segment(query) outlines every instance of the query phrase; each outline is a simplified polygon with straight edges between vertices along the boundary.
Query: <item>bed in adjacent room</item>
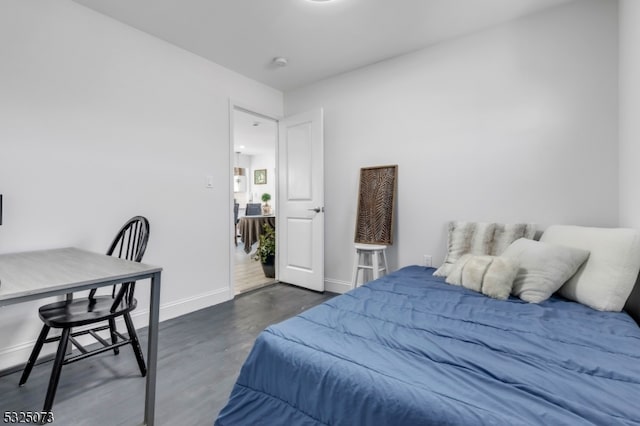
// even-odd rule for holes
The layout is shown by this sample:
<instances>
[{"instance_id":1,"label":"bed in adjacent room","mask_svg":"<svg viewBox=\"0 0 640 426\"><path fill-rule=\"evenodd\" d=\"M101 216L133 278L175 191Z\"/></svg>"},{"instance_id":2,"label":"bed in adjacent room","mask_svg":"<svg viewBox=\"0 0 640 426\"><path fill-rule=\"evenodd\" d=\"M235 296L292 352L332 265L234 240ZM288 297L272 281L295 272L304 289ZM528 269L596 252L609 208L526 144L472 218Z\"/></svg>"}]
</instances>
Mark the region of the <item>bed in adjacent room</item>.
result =
<instances>
[{"instance_id":1,"label":"bed in adjacent room","mask_svg":"<svg viewBox=\"0 0 640 426\"><path fill-rule=\"evenodd\" d=\"M295 317L266 329L258 338L242 369L227 406L220 413L215 425L428 425L437 424L466 425L479 424L512 425L640 424L640 327L626 312L603 312L556 295L538 303L529 303L511 295L506 301L488 297L478 291L446 283L444 277L433 276L434 268L409 266L326 302Z\"/></svg>"}]
</instances>

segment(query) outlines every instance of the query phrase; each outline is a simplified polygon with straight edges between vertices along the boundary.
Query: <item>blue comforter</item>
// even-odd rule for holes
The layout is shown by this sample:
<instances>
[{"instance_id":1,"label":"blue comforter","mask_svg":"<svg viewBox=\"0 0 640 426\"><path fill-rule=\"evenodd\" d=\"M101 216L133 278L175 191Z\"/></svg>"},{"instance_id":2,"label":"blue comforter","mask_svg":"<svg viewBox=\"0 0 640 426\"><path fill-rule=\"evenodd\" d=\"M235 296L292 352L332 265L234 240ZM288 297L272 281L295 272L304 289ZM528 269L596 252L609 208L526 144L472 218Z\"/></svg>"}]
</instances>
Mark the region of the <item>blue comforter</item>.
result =
<instances>
[{"instance_id":1,"label":"blue comforter","mask_svg":"<svg viewBox=\"0 0 640 426\"><path fill-rule=\"evenodd\" d=\"M441 278L433 277L431 268L410 266L326 302L295 317L266 329L258 338L242 369L229 401L216 420L217 426L238 425L485 425L640 425L640 329L626 313L604 313L555 297L538 305L526 303L514 298L498 301L460 287L447 285Z\"/></svg>"}]
</instances>

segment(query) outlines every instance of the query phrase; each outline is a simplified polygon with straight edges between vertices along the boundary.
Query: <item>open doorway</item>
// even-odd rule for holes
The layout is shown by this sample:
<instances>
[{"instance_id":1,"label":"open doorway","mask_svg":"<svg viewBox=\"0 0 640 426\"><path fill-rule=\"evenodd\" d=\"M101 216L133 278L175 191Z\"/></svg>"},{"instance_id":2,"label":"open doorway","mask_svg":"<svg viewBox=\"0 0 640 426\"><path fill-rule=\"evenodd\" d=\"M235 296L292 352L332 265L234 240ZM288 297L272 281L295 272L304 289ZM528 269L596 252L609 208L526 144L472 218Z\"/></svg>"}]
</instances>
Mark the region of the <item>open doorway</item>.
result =
<instances>
[{"instance_id":1,"label":"open doorway","mask_svg":"<svg viewBox=\"0 0 640 426\"><path fill-rule=\"evenodd\" d=\"M234 218L233 224L234 246L233 260L234 272L234 293L237 295L275 282L275 268L263 267L263 262L256 260L260 243L260 235L272 231L275 232L276 213L276 190L277 186L276 163L276 151L278 135L278 123L274 119L234 106L232 110L233 118L233 178Z\"/></svg>"}]
</instances>

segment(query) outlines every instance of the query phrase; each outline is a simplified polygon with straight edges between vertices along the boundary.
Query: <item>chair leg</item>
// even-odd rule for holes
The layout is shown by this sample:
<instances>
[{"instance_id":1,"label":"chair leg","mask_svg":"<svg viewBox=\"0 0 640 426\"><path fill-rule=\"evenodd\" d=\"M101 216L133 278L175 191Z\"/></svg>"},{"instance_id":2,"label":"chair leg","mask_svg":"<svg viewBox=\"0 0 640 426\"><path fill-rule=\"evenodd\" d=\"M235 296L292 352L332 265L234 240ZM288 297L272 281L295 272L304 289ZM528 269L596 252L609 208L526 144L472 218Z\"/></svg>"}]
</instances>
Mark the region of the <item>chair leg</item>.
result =
<instances>
[{"instance_id":1,"label":"chair leg","mask_svg":"<svg viewBox=\"0 0 640 426\"><path fill-rule=\"evenodd\" d=\"M113 318L109 319L109 326L111 337L112 344L116 344L118 339L118 338L115 332L116 330L116 326L115 321ZM119 354L119 348L117 347L112 350L114 350L114 354L117 355Z\"/></svg>"},{"instance_id":2,"label":"chair leg","mask_svg":"<svg viewBox=\"0 0 640 426\"><path fill-rule=\"evenodd\" d=\"M372 269L373 279L376 280L379 278L380 262L379 256L379 252L378 250L374 250L372 254Z\"/></svg>"},{"instance_id":3,"label":"chair leg","mask_svg":"<svg viewBox=\"0 0 640 426\"><path fill-rule=\"evenodd\" d=\"M384 269L385 275L388 274L389 274L388 263L387 264L386 250L382 250L382 256L384 264Z\"/></svg>"},{"instance_id":4,"label":"chair leg","mask_svg":"<svg viewBox=\"0 0 640 426\"><path fill-rule=\"evenodd\" d=\"M355 252L355 253L353 269L352 276L352 288L356 288L358 286L357 283L359 269L360 257L360 253L357 248Z\"/></svg>"},{"instance_id":5,"label":"chair leg","mask_svg":"<svg viewBox=\"0 0 640 426\"><path fill-rule=\"evenodd\" d=\"M146 376L147 371L141 347L134 327L129 313L125 313L123 317L124 317L125 322L131 342L140 370L142 377Z\"/></svg>"},{"instance_id":6,"label":"chair leg","mask_svg":"<svg viewBox=\"0 0 640 426\"><path fill-rule=\"evenodd\" d=\"M44 412L50 412L52 407L60 376L71 330L70 328L64 328L60 340L53 366L43 409Z\"/></svg>"},{"instance_id":7,"label":"chair leg","mask_svg":"<svg viewBox=\"0 0 640 426\"><path fill-rule=\"evenodd\" d=\"M27 381L31 371L36 362L45 340L51 327L43 325L42 329L33 349L28 361L24 369L21 377L19 382L19 386L23 386Z\"/></svg>"}]
</instances>

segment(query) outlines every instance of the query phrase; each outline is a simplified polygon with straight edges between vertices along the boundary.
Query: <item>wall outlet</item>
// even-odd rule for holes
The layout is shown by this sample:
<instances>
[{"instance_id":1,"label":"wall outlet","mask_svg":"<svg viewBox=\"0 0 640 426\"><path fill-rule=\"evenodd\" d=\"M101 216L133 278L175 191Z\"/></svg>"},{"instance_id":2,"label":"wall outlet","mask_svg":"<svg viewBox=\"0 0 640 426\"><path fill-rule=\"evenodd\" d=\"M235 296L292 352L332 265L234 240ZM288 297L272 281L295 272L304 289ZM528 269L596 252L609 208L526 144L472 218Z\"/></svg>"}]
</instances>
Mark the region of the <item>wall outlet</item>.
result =
<instances>
[{"instance_id":1,"label":"wall outlet","mask_svg":"<svg viewBox=\"0 0 640 426\"><path fill-rule=\"evenodd\" d=\"M430 255L423 255L423 266L430 267L432 266L432 256Z\"/></svg>"}]
</instances>

